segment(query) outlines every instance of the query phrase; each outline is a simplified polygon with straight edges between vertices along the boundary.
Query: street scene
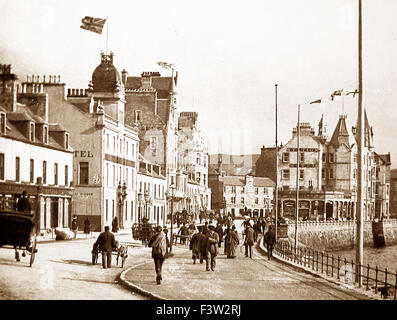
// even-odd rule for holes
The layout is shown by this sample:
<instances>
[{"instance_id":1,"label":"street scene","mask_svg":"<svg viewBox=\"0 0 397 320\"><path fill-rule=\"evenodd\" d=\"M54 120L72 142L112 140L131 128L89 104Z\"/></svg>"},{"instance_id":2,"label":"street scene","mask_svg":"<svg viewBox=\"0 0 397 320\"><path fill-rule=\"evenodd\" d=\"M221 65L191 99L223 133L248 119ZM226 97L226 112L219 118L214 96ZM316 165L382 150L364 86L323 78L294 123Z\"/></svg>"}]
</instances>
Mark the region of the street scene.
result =
<instances>
[{"instance_id":1,"label":"street scene","mask_svg":"<svg viewBox=\"0 0 397 320\"><path fill-rule=\"evenodd\" d=\"M271 1L252 0L247 4L227 0L188 2L151 0L144 3L116 1L113 5L103 0L55 1L0 0L0 293L0 300L121 300L125 301L290 300L397 300L397 180L395 126L397 26L397 2L386 0L382 8L367 0L304 0L302 4L291 0ZM156 314L173 314L165 305ZM239 305L228 305L238 315Z\"/></svg>"}]
</instances>

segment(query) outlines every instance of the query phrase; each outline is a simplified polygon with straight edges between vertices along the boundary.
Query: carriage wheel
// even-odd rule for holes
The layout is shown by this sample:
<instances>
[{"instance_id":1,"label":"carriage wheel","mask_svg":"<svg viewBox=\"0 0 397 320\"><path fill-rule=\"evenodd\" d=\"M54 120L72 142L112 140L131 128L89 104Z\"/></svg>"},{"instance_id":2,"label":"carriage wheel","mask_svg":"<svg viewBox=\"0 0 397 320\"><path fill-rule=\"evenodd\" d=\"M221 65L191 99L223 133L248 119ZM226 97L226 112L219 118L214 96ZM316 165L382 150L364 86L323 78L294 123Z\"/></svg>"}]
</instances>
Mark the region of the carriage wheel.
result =
<instances>
[{"instance_id":1,"label":"carriage wheel","mask_svg":"<svg viewBox=\"0 0 397 320\"><path fill-rule=\"evenodd\" d=\"M98 252L93 252L92 255L92 263L94 266L97 262L98 258Z\"/></svg>"},{"instance_id":2,"label":"carriage wheel","mask_svg":"<svg viewBox=\"0 0 397 320\"><path fill-rule=\"evenodd\" d=\"M126 260L128 256L128 248L127 246L123 254L121 263L121 267L123 268Z\"/></svg>"},{"instance_id":3,"label":"carriage wheel","mask_svg":"<svg viewBox=\"0 0 397 320\"><path fill-rule=\"evenodd\" d=\"M33 243L31 249L32 249L31 253L30 262L30 267L32 267L35 257L36 250L37 240L35 236L33 239Z\"/></svg>"}]
</instances>

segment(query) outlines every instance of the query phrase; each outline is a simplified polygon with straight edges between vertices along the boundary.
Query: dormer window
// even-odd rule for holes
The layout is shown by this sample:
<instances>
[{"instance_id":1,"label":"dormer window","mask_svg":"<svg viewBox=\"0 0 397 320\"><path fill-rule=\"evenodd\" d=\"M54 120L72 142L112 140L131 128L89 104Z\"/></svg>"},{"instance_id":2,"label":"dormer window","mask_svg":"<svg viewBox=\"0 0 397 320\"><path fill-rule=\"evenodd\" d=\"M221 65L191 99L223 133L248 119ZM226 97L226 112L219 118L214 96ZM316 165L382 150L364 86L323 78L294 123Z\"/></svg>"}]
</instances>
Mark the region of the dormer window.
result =
<instances>
[{"instance_id":1,"label":"dormer window","mask_svg":"<svg viewBox=\"0 0 397 320\"><path fill-rule=\"evenodd\" d=\"M30 125L30 141L34 142L35 140L35 124L31 122Z\"/></svg>"},{"instance_id":2,"label":"dormer window","mask_svg":"<svg viewBox=\"0 0 397 320\"><path fill-rule=\"evenodd\" d=\"M65 149L68 149L69 147L69 133L65 133Z\"/></svg>"},{"instance_id":3,"label":"dormer window","mask_svg":"<svg viewBox=\"0 0 397 320\"><path fill-rule=\"evenodd\" d=\"M2 112L0 112L0 133L2 134L6 134L6 114Z\"/></svg>"},{"instance_id":4,"label":"dormer window","mask_svg":"<svg viewBox=\"0 0 397 320\"><path fill-rule=\"evenodd\" d=\"M44 144L48 144L48 126L44 125L46 126L43 126L43 142Z\"/></svg>"}]
</instances>

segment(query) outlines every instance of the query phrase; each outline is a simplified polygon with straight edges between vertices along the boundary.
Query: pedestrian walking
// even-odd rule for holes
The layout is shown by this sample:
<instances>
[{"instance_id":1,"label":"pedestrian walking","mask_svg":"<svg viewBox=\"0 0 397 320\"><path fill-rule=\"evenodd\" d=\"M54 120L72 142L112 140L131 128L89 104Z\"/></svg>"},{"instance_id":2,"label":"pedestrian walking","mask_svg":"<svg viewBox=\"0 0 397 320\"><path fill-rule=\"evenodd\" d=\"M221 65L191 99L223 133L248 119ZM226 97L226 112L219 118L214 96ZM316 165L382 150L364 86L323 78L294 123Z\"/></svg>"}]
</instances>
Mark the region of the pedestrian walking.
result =
<instances>
[{"instance_id":1,"label":"pedestrian walking","mask_svg":"<svg viewBox=\"0 0 397 320\"><path fill-rule=\"evenodd\" d=\"M237 247L239 243L239 239L237 230L236 229L235 225L234 224L229 232L227 241L228 243L228 249L227 258L235 258L236 256L237 251Z\"/></svg>"},{"instance_id":2,"label":"pedestrian walking","mask_svg":"<svg viewBox=\"0 0 397 320\"><path fill-rule=\"evenodd\" d=\"M164 226L163 231L165 235L166 239L166 253L165 258L168 258L168 254L170 245L168 234L168 230L167 226Z\"/></svg>"},{"instance_id":3,"label":"pedestrian walking","mask_svg":"<svg viewBox=\"0 0 397 320\"><path fill-rule=\"evenodd\" d=\"M264 236L263 243L266 247L268 254L268 259L270 260L272 256L273 247L276 241L276 239L275 234L271 225L270 224L268 231L267 231Z\"/></svg>"},{"instance_id":4,"label":"pedestrian walking","mask_svg":"<svg viewBox=\"0 0 397 320\"><path fill-rule=\"evenodd\" d=\"M218 222L217 225L216 230L215 230L218 234L219 238L218 247L221 248L221 245L223 241L223 237L224 233L222 224Z\"/></svg>"},{"instance_id":5,"label":"pedestrian walking","mask_svg":"<svg viewBox=\"0 0 397 320\"><path fill-rule=\"evenodd\" d=\"M72 219L71 225L71 229L74 234L74 239L76 239L77 235L78 228L77 221L77 217L75 214Z\"/></svg>"},{"instance_id":6,"label":"pedestrian walking","mask_svg":"<svg viewBox=\"0 0 397 320\"><path fill-rule=\"evenodd\" d=\"M227 255L229 254L229 251L230 247L228 239L229 239L229 233L231 229L228 225L224 233L225 236L224 241L225 241L224 248L224 254Z\"/></svg>"},{"instance_id":7,"label":"pedestrian walking","mask_svg":"<svg viewBox=\"0 0 397 320\"><path fill-rule=\"evenodd\" d=\"M218 248L219 236L215 230L215 226L211 225L208 226L209 230L206 235L206 270L210 272L210 265L212 271L215 271L216 263L216 257L218 254Z\"/></svg>"},{"instance_id":8,"label":"pedestrian walking","mask_svg":"<svg viewBox=\"0 0 397 320\"><path fill-rule=\"evenodd\" d=\"M102 254L102 266L104 269L107 268L111 268L112 252L112 250L117 248L117 243L115 239L114 234L110 232L110 230L109 226L105 226L105 231L100 234L95 244L101 252Z\"/></svg>"},{"instance_id":9,"label":"pedestrian walking","mask_svg":"<svg viewBox=\"0 0 397 320\"><path fill-rule=\"evenodd\" d=\"M154 260L156 275L156 281L158 285L160 285L162 280L162 266L165 259L166 252L167 250L166 237L163 231L161 226L157 226L155 229L155 233L156 232L150 240L148 246L152 248L152 257Z\"/></svg>"},{"instance_id":10,"label":"pedestrian walking","mask_svg":"<svg viewBox=\"0 0 397 320\"><path fill-rule=\"evenodd\" d=\"M32 208L29 200L27 197L27 192L24 190L22 193L22 194L18 201L17 206L17 211L27 213L31 213Z\"/></svg>"},{"instance_id":11,"label":"pedestrian walking","mask_svg":"<svg viewBox=\"0 0 397 320\"><path fill-rule=\"evenodd\" d=\"M84 222L84 233L86 234L86 238L88 237L88 233L89 235L91 231L90 228L90 222L88 217L87 217Z\"/></svg>"},{"instance_id":12,"label":"pedestrian walking","mask_svg":"<svg viewBox=\"0 0 397 320\"><path fill-rule=\"evenodd\" d=\"M190 241L189 248L192 252L193 265L194 264L196 264L196 259L199 259L200 263L203 263L203 253L201 249L201 243L205 236L202 233L202 231L197 231L199 232L194 233Z\"/></svg>"},{"instance_id":13,"label":"pedestrian walking","mask_svg":"<svg viewBox=\"0 0 397 320\"><path fill-rule=\"evenodd\" d=\"M245 256L248 257L252 258L252 247L254 243L254 236L255 232L249 223L246 226L245 235L245 239L244 243L245 249Z\"/></svg>"},{"instance_id":14,"label":"pedestrian walking","mask_svg":"<svg viewBox=\"0 0 397 320\"><path fill-rule=\"evenodd\" d=\"M117 233L119 229L119 225L117 216L115 217L114 218L112 222L112 231L113 233Z\"/></svg>"},{"instance_id":15,"label":"pedestrian walking","mask_svg":"<svg viewBox=\"0 0 397 320\"><path fill-rule=\"evenodd\" d=\"M180 240L180 244L186 244L186 240L189 235L189 230L187 226L187 224L183 224L180 228L178 232L178 235L181 235Z\"/></svg>"}]
</instances>

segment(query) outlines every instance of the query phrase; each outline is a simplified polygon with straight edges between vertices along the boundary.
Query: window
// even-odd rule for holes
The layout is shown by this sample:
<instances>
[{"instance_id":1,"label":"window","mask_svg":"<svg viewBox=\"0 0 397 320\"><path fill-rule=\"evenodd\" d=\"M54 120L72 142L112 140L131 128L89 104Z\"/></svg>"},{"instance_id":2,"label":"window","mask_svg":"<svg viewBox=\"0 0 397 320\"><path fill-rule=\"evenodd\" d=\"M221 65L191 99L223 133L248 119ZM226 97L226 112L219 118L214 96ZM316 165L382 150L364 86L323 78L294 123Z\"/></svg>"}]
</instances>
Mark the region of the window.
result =
<instances>
[{"instance_id":1,"label":"window","mask_svg":"<svg viewBox=\"0 0 397 320\"><path fill-rule=\"evenodd\" d=\"M326 162L326 153L323 153L322 156L322 162Z\"/></svg>"},{"instance_id":2,"label":"window","mask_svg":"<svg viewBox=\"0 0 397 320\"><path fill-rule=\"evenodd\" d=\"M305 159L305 154L306 153L302 152L300 154L300 161L299 159L300 163L304 163Z\"/></svg>"},{"instance_id":3,"label":"window","mask_svg":"<svg viewBox=\"0 0 397 320\"><path fill-rule=\"evenodd\" d=\"M258 194L259 192L258 188L256 186L255 190L255 194Z\"/></svg>"},{"instance_id":4,"label":"window","mask_svg":"<svg viewBox=\"0 0 397 320\"><path fill-rule=\"evenodd\" d=\"M68 186L69 185L68 172L68 165L65 165L65 186Z\"/></svg>"},{"instance_id":5,"label":"window","mask_svg":"<svg viewBox=\"0 0 397 320\"><path fill-rule=\"evenodd\" d=\"M244 193L244 187L241 187L241 193Z\"/></svg>"},{"instance_id":6,"label":"window","mask_svg":"<svg viewBox=\"0 0 397 320\"><path fill-rule=\"evenodd\" d=\"M48 144L48 127L46 126L44 126L44 134L43 132L44 136L43 138L44 144Z\"/></svg>"},{"instance_id":7,"label":"window","mask_svg":"<svg viewBox=\"0 0 397 320\"><path fill-rule=\"evenodd\" d=\"M112 220L114 218L115 214L115 201L113 198L112 203Z\"/></svg>"},{"instance_id":8,"label":"window","mask_svg":"<svg viewBox=\"0 0 397 320\"><path fill-rule=\"evenodd\" d=\"M299 175L299 179L303 180L304 178L304 169L300 169Z\"/></svg>"},{"instance_id":9,"label":"window","mask_svg":"<svg viewBox=\"0 0 397 320\"><path fill-rule=\"evenodd\" d=\"M106 167L106 186L109 186L109 165L107 162Z\"/></svg>"},{"instance_id":10,"label":"window","mask_svg":"<svg viewBox=\"0 0 397 320\"><path fill-rule=\"evenodd\" d=\"M0 133L5 134L6 132L6 117L5 113L0 113Z\"/></svg>"},{"instance_id":11,"label":"window","mask_svg":"<svg viewBox=\"0 0 397 320\"><path fill-rule=\"evenodd\" d=\"M89 167L88 162L80 162L79 167L80 165L80 184L85 184L85 185L89 184Z\"/></svg>"},{"instance_id":12,"label":"window","mask_svg":"<svg viewBox=\"0 0 397 320\"><path fill-rule=\"evenodd\" d=\"M241 204L244 204L244 198L243 197L241 198L240 199Z\"/></svg>"},{"instance_id":13,"label":"window","mask_svg":"<svg viewBox=\"0 0 397 320\"><path fill-rule=\"evenodd\" d=\"M335 159L334 155L335 154L331 153L329 155L329 161L330 163L334 163Z\"/></svg>"},{"instance_id":14,"label":"window","mask_svg":"<svg viewBox=\"0 0 397 320\"><path fill-rule=\"evenodd\" d=\"M45 161L43 161L43 184L46 184L47 182L47 162Z\"/></svg>"},{"instance_id":15,"label":"window","mask_svg":"<svg viewBox=\"0 0 397 320\"><path fill-rule=\"evenodd\" d=\"M199 153L198 153L196 157L196 164L200 165L201 163L201 157Z\"/></svg>"},{"instance_id":16,"label":"window","mask_svg":"<svg viewBox=\"0 0 397 320\"><path fill-rule=\"evenodd\" d=\"M113 151L116 152L116 138L117 137L113 136Z\"/></svg>"},{"instance_id":17,"label":"window","mask_svg":"<svg viewBox=\"0 0 397 320\"><path fill-rule=\"evenodd\" d=\"M106 143L106 149L109 150L110 144L110 139L109 134L107 134Z\"/></svg>"},{"instance_id":18,"label":"window","mask_svg":"<svg viewBox=\"0 0 397 320\"><path fill-rule=\"evenodd\" d=\"M322 168L322 179L326 179L326 172L325 168Z\"/></svg>"},{"instance_id":19,"label":"window","mask_svg":"<svg viewBox=\"0 0 397 320\"><path fill-rule=\"evenodd\" d=\"M54 184L57 185L58 185L58 165L56 162L54 165Z\"/></svg>"},{"instance_id":20,"label":"window","mask_svg":"<svg viewBox=\"0 0 397 320\"><path fill-rule=\"evenodd\" d=\"M5 158L4 153L0 153L0 180L4 180L5 176L4 177L5 167Z\"/></svg>"},{"instance_id":21,"label":"window","mask_svg":"<svg viewBox=\"0 0 397 320\"><path fill-rule=\"evenodd\" d=\"M128 142L126 142L126 149L125 154L127 158L128 156Z\"/></svg>"},{"instance_id":22,"label":"window","mask_svg":"<svg viewBox=\"0 0 397 320\"><path fill-rule=\"evenodd\" d=\"M124 181L128 187L128 168L126 168L125 174Z\"/></svg>"},{"instance_id":23,"label":"window","mask_svg":"<svg viewBox=\"0 0 397 320\"><path fill-rule=\"evenodd\" d=\"M123 153L123 142L121 138L120 141L120 145L119 143L120 151L121 156Z\"/></svg>"},{"instance_id":24,"label":"window","mask_svg":"<svg viewBox=\"0 0 397 320\"><path fill-rule=\"evenodd\" d=\"M157 141L157 137L150 137L150 143L149 148L151 149L155 149L156 147Z\"/></svg>"},{"instance_id":25,"label":"window","mask_svg":"<svg viewBox=\"0 0 397 320\"><path fill-rule=\"evenodd\" d=\"M141 121L141 112L142 111L138 110L136 111L135 112L135 120L136 122Z\"/></svg>"},{"instance_id":26,"label":"window","mask_svg":"<svg viewBox=\"0 0 397 320\"><path fill-rule=\"evenodd\" d=\"M282 179L290 179L290 171L289 169L286 169L282 170Z\"/></svg>"},{"instance_id":27,"label":"window","mask_svg":"<svg viewBox=\"0 0 397 320\"><path fill-rule=\"evenodd\" d=\"M30 123L30 141L34 142L35 138L35 125L34 123Z\"/></svg>"},{"instance_id":28,"label":"window","mask_svg":"<svg viewBox=\"0 0 397 320\"><path fill-rule=\"evenodd\" d=\"M332 168L330 169L329 170L329 177L330 179L334 179L334 172Z\"/></svg>"},{"instance_id":29,"label":"window","mask_svg":"<svg viewBox=\"0 0 397 320\"><path fill-rule=\"evenodd\" d=\"M106 216L105 220L108 221L108 199L106 199L105 202L105 218Z\"/></svg>"},{"instance_id":30,"label":"window","mask_svg":"<svg viewBox=\"0 0 397 320\"><path fill-rule=\"evenodd\" d=\"M20 180L20 158L18 157L16 157L15 166L15 177L16 175L15 181L19 182Z\"/></svg>"},{"instance_id":31,"label":"window","mask_svg":"<svg viewBox=\"0 0 397 320\"><path fill-rule=\"evenodd\" d=\"M285 162L289 162L289 152L284 152L282 155L282 161Z\"/></svg>"},{"instance_id":32,"label":"window","mask_svg":"<svg viewBox=\"0 0 397 320\"><path fill-rule=\"evenodd\" d=\"M116 168L114 164L113 166L113 188L115 186L116 174Z\"/></svg>"},{"instance_id":33,"label":"window","mask_svg":"<svg viewBox=\"0 0 397 320\"><path fill-rule=\"evenodd\" d=\"M135 159L135 145L133 144L131 144L131 153L132 159Z\"/></svg>"},{"instance_id":34,"label":"window","mask_svg":"<svg viewBox=\"0 0 397 320\"><path fill-rule=\"evenodd\" d=\"M258 204L259 202L258 198L255 198L255 204Z\"/></svg>"},{"instance_id":35,"label":"window","mask_svg":"<svg viewBox=\"0 0 397 320\"><path fill-rule=\"evenodd\" d=\"M69 134L67 133L65 133L65 149L68 149L69 147Z\"/></svg>"},{"instance_id":36,"label":"window","mask_svg":"<svg viewBox=\"0 0 397 320\"><path fill-rule=\"evenodd\" d=\"M30 159L30 183L34 183L34 160L32 159Z\"/></svg>"}]
</instances>

